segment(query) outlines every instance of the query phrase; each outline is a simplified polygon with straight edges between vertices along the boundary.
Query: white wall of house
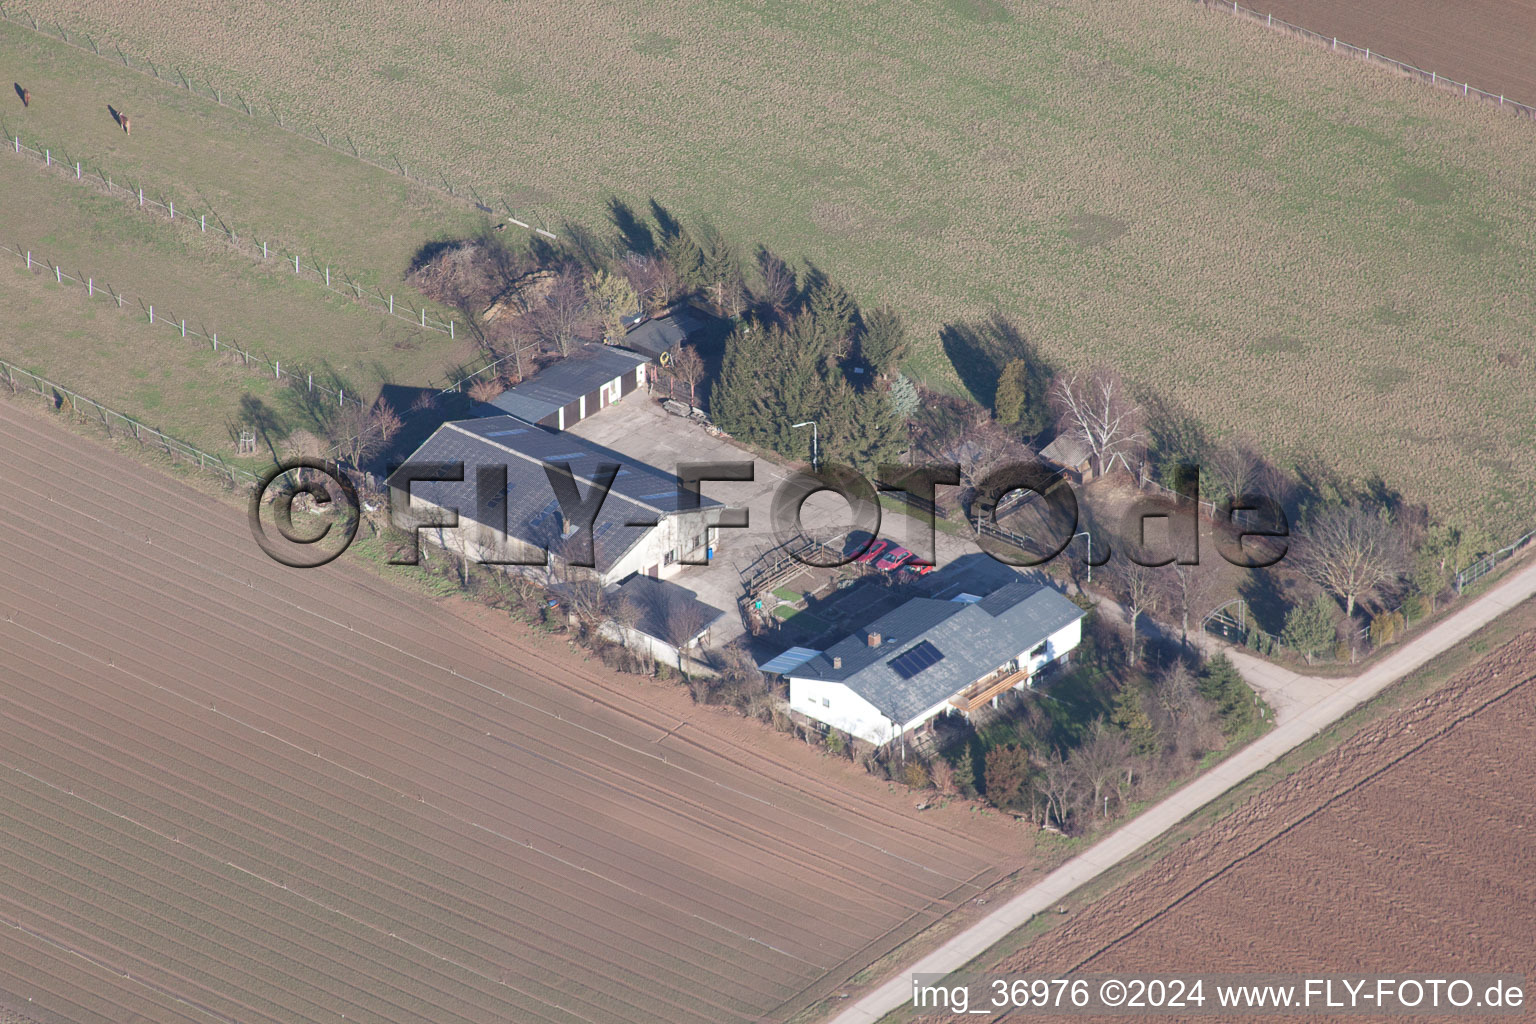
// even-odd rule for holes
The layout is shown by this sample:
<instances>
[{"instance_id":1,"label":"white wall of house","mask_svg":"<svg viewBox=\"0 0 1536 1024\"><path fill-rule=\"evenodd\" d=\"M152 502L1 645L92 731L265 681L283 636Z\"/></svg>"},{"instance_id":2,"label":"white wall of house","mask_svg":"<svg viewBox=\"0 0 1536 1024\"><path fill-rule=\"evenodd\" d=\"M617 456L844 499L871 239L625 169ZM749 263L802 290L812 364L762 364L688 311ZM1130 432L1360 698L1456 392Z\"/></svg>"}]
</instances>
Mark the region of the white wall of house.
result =
<instances>
[{"instance_id":1,"label":"white wall of house","mask_svg":"<svg viewBox=\"0 0 1536 1024\"><path fill-rule=\"evenodd\" d=\"M882 745L898 735L895 724L869 703L841 683L791 677L789 681L789 700L791 709L815 720L876 745Z\"/></svg>"},{"instance_id":2,"label":"white wall of house","mask_svg":"<svg viewBox=\"0 0 1536 1024\"><path fill-rule=\"evenodd\" d=\"M791 677L789 681L790 706L792 710L876 745L881 745L905 732L918 728L950 708L948 697L897 728L896 724L842 683ZM1042 646L1037 643L1021 651L1017 658L1020 668L1027 667L1031 675L1029 685L1033 684L1033 674L1077 647L1081 639L1081 621L1080 617L1047 637L1042 653L1034 654Z\"/></svg>"}]
</instances>

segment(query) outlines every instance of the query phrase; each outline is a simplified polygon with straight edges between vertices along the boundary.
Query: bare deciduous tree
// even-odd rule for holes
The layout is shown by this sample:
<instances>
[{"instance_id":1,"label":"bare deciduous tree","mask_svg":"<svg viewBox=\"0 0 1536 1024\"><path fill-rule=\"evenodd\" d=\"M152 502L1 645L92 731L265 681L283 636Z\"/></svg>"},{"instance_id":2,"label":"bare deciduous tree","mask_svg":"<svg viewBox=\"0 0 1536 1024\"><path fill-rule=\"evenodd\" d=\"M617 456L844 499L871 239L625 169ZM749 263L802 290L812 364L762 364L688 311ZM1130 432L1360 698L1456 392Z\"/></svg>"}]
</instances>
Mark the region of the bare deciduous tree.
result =
<instances>
[{"instance_id":1,"label":"bare deciduous tree","mask_svg":"<svg viewBox=\"0 0 1536 1024\"><path fill-rule=\"evenodd\" d=\"M952 451L960 467L963 480L974 489L990 472L1011 461L1024 461L1032 455L1031 450L1012 433L1004 428L985 410L977 408L965 430L953 444Z\"/></svg>"},{"instance_id":2,"label":"bare deciduous tree","mask_svg":"<svg viewBox=\"0 0 1536 1024\"><path fill-rule=\"evenodd\" d=\"M542 340L563 355L567 355L580 337L593 326L593 317L588 307L587 282L582 272L573 265L566 265L556 276L543 302L533 314L533 321Z\"/></svg>"},{"instance_id":3,"label":"bare deciduous tree","mask_svg":"<svg viewBox=\"0 0 1536 1024\"><path fill-rule=\"evenodd\" d=\"M1184 662L1180 660L1175 662L1154 683L1154 692L1157 704L1173 724L1176 730L1186 723L1198 706L1199 697L1197 681Z\"/></svg>"},{"instance_id":4,"label":"bare deciduous tree","mask_svg":"<svg viewBox=\"0 0 1536 1024\"><path fill-rule=\"evenodd\" d=\"M1090 725L1089 734L1068 756L1068 765L1080 778L1084 786L1091 792L1093 812L1107 817L1108 792L1120 778L1127 774L1126 769L1132 758L1131 741L1124 731L1109 727L1102 719L1097 719Z\"/></svg>"},{"instance_id":5,"label":"bare deciduous tree","mask_svg":"<svg viewBox=\"0 0 1536 1024\"><path fill-rule=\"evenodd\" d=\"M1384 513L1355 505L1333 507L1307 519L1301 529L1297 565L1306 576L1345 603L1346 616L1352 616L1357 602L1395 586L1406 571L1407 555L1400 532Z\"/></svg>"},{"instance_id":6,"label":"bare deciduous tree","mask_svg":"<svg viewBox=\"0 0 1536 1024\"><path fill-rule=\"evenodd\" d=\"M1053 752L1044 761L1041 771L1033 777L1032 784L1045 802L1044 823L1049 824L1050 818L1054 817L1058 826L1065 830L1081 789L1081 777L1059 752Z\"/></svg>"},{"instance_id":7,"label":"bare deciduous tree","mask_svg":"<svg viewBox=\"0 0 1536 1024\"><path fill-rule=\"evenodd\" d=\"M371 409L350 405L345 406L331 421L328 432L335 448L355 466L361 467L365 463L383 453L403 425L403 421L387 402L381 401Z\"/></svg>"},{"instance_id":8,"label":"bare deciduous tree","mask_svg":"<svg viewBox=\"0 0 1536 1024\"><path fill-rule=\"evenodd\" d=\"M1120 557L1109 561L1106 566L1106 574L1116 598L1125 609L1131 632L1128 658L1131 664L1136 664L1139 658L1138 643L1138 627L1140 616L1154 610L1160 605L1163 595L1157 570L1140 564L1128 558Z\"/></svg>"},{"instance_id":9,"label":"bare deciduous tree","mask_svg":"<svg viewBox=\"0 0 1536 1024\"><path fill-rule=\"evenodd\" d=\"M706 367L702 358L693 346L682 345L673 354L668 370L669 376L678 383L687 387L690 406L697 406L697 387L703 381Z\"/></svg>"},{"instance_id":10,"label":"bare deciduous tree","mask_svg":"<svg viewBox=\"0 0 1536 1024\"><path fill-rule=\"evenodd\" d=\"M1181 642L1187 646L1191 620L1206 613L1215 595L1219 592L1220 578L1214 565L1203 562L1189 565L1174 563L1159 569L1160 580L1169 610L1180 615L1181 629Z\"/></svg>"},{"instance_id":11,"label":"bare deciduous tree","mask_svg":"<svg viewBox=\"0 0 1536 1024\"><path fill-rule=\"evenodd\" d=\"M1132 458L1145 447L1147 437L1143 425L1143 410L1130 396L1126 385L1118 373L1106 367L1101 367L1086 375L1070 374L1058 377L1051 390L1052 400L1060 415L1061 431L1079 441L1088 449L1099 472L1108 472L1117 462L1130 472Z\"/></svg>"}]
</instances>

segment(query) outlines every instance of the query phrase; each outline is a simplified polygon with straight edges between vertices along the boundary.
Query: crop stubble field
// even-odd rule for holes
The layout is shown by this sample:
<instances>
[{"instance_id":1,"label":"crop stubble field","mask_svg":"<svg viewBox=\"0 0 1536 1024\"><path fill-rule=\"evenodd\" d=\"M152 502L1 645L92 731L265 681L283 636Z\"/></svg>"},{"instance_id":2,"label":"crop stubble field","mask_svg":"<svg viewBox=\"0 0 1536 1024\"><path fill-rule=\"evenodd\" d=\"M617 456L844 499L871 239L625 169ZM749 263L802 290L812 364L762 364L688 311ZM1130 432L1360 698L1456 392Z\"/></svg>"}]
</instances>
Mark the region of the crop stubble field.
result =
<instances>
[{"instance_id":1,"label":"crop stubble field","mask_svg":"<svg viewBox=\"0 0 1536 1024\"><path fill-rule=\"evenodd\" d=\"M1462 0L1452 5L1431 0L1358 0L1345 4L1319 0L1260 0L1242 5L1308 29L1368 48L1394 59L1465 82L1482 90L1536 107L1536 68L1530 58L1536 50L1536 10L1522 0Z\"/></svg>"},{"instance_id":2,"label":"crop stubble field","mask_svg":"<svg viewBox=\"0 0 1536 1024\"><path fill-rule=\"evenodd\" d=\"M709 216L732 236L807 256L869 300L897 304L927 339L909 367L933 383L956 386L935 338L939 324L997 307L1016 316L1048 357L1078 367L1103 358L1200 413L1219 432L1247 432L1283 459L1317 458L1360 478L1377 474L1450 519L1486 517L1497 535L1523 525L1536 485L1536 466L1524 456L1536 435L1533 260L1536 133L1529 124L1176 0L1056 3L913 0L895 17L885 1L817 8L759 0L690 0L605 6L467 3L446 11L418 0L328 8L240 1L192 12L161 3L50 0L29 5L34 13L277 102L292 119L350 133L360 147L437 167L585 225L603 225L605 197L658 198L686 217Z\"/></svg>"},{"instance_id":3,"label":"crop stubble field","mask_svg":"<svg viewBox=\"0 0 1536 1024\"><path fill-rule=\"evenodd\" d=\"M1409 708L1376 722L1163 858L994 968L1007 976L1052 977L1079 974L1157 975L1236 972L1402 976L1410 972L1511 973L1536 978L1530 909L1536 901L1536 814L1528 797L1536 783L1536 763L1528 754L1536 740L1536 633L1527 631Z\"/></svg>"},{"instance_id":4,"label":"crop stubble field","mask_svg":"<svg viewBox=\"0 0 1536 1024\"><path fill-rule=\"evenodd\" d=\"M1029 844L1016 828L949 809L915 818L908 801L797 745L753 732L749 724L631 695L634 685L566 654L563 643L518 640L501 615L432 605L405 610L392 587L354 567L305 574L275 565L254 549L240 515L10 404L0 402L0 649L4 859L0 863L0 989L78 1024L123 1021L312 1021L338 1015L380 1021L740 1021L782 1018L1019 864Z\"/></svg>"}]
</instances>

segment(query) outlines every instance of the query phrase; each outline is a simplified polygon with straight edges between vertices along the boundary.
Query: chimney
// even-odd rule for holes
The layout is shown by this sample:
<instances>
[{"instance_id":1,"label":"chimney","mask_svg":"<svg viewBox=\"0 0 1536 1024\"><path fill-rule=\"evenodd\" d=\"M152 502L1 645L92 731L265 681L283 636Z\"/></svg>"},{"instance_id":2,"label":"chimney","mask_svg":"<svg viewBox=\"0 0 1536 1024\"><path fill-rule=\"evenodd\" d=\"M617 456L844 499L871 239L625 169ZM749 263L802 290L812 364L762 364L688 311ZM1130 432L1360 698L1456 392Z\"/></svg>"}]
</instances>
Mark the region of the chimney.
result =
<instances>
[{"instance_id":1,"label":"chimney","mask_svg":"<svg viewBox=\"0 0 1536 1024\"><path fill-rule=\"evenodd\" d=\"M832 656L832 668L839 671L842 667L842 660L840 656Z\"/></svg>"},{"instance_id":2,"label":"chimney","mask_svg":"<svg viewBox=\"0 0 1536 1024\"><path fill-rule=\"evenodd\" d=\"M867 636L867 645L871 648L878 648L882 642L882 635L878 632L869 632Z\"/></svg>"}]
</instances>

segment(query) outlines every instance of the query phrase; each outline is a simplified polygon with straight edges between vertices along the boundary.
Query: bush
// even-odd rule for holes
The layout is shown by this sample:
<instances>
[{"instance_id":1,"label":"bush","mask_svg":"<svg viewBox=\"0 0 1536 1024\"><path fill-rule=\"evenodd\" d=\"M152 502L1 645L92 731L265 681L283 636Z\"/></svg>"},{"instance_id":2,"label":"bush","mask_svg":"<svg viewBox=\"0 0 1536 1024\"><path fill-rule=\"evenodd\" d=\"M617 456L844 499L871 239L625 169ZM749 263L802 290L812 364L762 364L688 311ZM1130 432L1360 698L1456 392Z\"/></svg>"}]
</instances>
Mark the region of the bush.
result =
<instances>
[{"instance_id":1,"label":"bush","mask_svg":"<svg viewBox=\"0 0 1536 1024\"><path fill-rule=\"evenodd\" d=\"M905 763L901 772L902 781L909 787L913 789L925 789L931 786L931 778L927 766L920 760L914 759Z\"/></svg>"},{"instance_id":2,"label":"bush","mask_svg":"<svg viewBox=\"0 0 1536 1024\"><path fill-rule=\"evenodd\" d=\"M1395 641L1404 628L1404 616L1400 611L1380 613L1373 618L1370 628L1370 638L1374 647L1383 647Z\"/></svg>"}]
</instances>

